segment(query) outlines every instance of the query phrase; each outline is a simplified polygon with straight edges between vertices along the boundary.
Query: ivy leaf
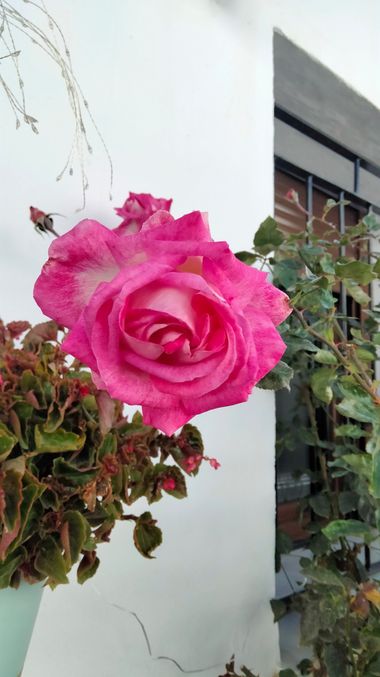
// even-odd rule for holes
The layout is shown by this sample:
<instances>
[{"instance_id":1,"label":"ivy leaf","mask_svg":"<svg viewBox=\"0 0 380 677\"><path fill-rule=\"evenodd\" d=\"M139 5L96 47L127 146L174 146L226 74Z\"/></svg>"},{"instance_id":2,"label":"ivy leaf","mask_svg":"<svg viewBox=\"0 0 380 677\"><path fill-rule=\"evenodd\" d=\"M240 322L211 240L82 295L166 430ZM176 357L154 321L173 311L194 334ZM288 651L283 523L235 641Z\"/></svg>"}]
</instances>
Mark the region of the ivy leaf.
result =
<instances>
[{"instance_id":1,"label":"ivy leaf","mask_svg":"<svg viewBox=\"0 0 380 677\"><path fill-rule=\"evenodd\" d=\"M376 498L380 498L380 425L376 424L373 429L372 439L370 440L368 444L371 444L372 462L372 474L370 486L370 490L372 495Z\"/></svg>"},{"instance_id":2,"label":"ivy leaf","mask_svg":"<svg viewBox=\"0 0 380 677\"><path fill-rule=\"evenodd\" d=\"M370 231L375 231L380 229L380 222L377 217L373 212L369 212L366 216L363 217L362 221L365 225Z\"/></svg>"},{"instance_id":3,"label":"ivy leaf","mask_svg":"<svg viewBox=\"0 0 380 677\"><path fill-rule=\"evenodd\" d=\"M344 581L339 575L330 569L325 568L320 566L312 565L307 565L302 568L302 573L308 578L316 582L321 585L326 586L329 588L333 587L343 589L345 589Z\"/></svg>"},{"instance_id":4,"label":"ivy leaf","mask_svg":"<svg viewBox=\"0 0 380 677\"><path fill-rule=\"evenodd\" d=\"M372 538L372 531L370 526L358 520L334 520L321 530L330 541L334 542L338 540L342 537L361 537L366 540Z\"/></svg>"},{"instance_id":5,"label":"ivy leaf","mask_svg":"<svg viewBox=\"0 0 380 677\"><path fill-rule=\"evenodd\" d=\"M273 614L275 624L277 622L283 617L287 614L287 606L285 602L281 599L273 599L269 601L271 602L270 603Z\"/></svg>"},{"instance_id":6,"label":"ivy leaf","mask_svg":"<svg viewBox=\"0 0 380 677\"><path fill-rule=\"evenodd\" d=\"M362 437L366 437L368 433L364 430L358 426L353 424L344 424L335 428L335 433L336 437L342 437L346 436L354 439L358 439Z\"/></svg>"},{"instance_id":7,"label":"ivy leaf","mask_svg":"<svg viewBox=\"0 0 380 677\"><path fill-rule=\"evenodd\" d=\"M338 411L344 415L362 422L375 424L380 422L380 407L375 404L370 394L363 390L360 386L353 383L348 379L340 379L339 386L343 399L337 406Z\"/></svg>"},{"instance_id":8,"label":"ivy leaf","mask_svg":"<svg viewBox=\"0 0 380 677\"><path fill-rule=\"evenodd\" d=\"M333 392L331 387L335 374L335 370L331 369L328 367L322 367L314 372L311 377L311 387L314 394L318 399L327 404L331 402L333 396Z\"/></svg>"},{"instance_id":9,"label":"ivy leaf","mask_svg":"<svg viewBox=\"0 0 380 677\"><path fill-rule=\"evenodd\" d=\"M348 454L344 455L335 461L334 465L339 462L343 464L360 477L366 479L370 479L371 475L372 467L372 459L370 455L361 453L355 454Z\"/></svg>"},{"instance_id":10,"label":"ivy leaf","mask_svg":"<svg viewBox=\"0 0 380 677\"><path fill-rule=\"evenodd\" d=\"M256 384L256 387L267 390L278 390L284 388L290 389L290 383L294 376L294 372L292 368L284 362L280 361L267 375Z\"/></svg>"},{"instance_id":11,"label":"ivy leaf","mask_svg":"<svg viewBox=\"0 0 380 677\"><path fill-rule=\"evenodd\" d=\"M356 510L358 506L358 501L359 499L358 494L352 491L341 491L338 495L339 509L342 514L345 515Z\"/></svg>"},{"instance_id":12,"label":"ivy leaf","mask_svg":"<svg viewBox=\"0 0 380 677\"><path fill-rule=\"evenodd\" d=\"M46 432L42 425L35 425L35 451L39 453L60 453L70 451L78 451L82 449L86 439L86 435L82 433L79 435L75 433L66 431L62 427L53 432Z\"/></svg>"},{"instance_id":13,"label":"ivy leaf","mask_svg":"<svg viewBox=\"0 0 380 677\"><path fill-rule=\"evenodd\" d=\"M337 359L334 354L334 353L328 350L324 349L319 349L315 354L313 357L316 362L327 365L333 365L337 364Z\"/></svg>"},{"instance_id":14,"label":"ivy leaf","mask_svg":"<svg viewBox=\"0 0 380 677\"><path fill-rule=\"evenodd\" d=\"M336 273L339 278L352 280L357 283L364 285L368 284L376 277L371 264L360 261L354 261L346 263L336 263Z\"/></svg>"},{"instance_id":15,"label":"ivy leaf","mask_svg":"<svg viewBox=\"0 0 380 677\"><path fill-rule=\"evenodd\" d=\"M281 245L284 240L284 236L277 226L276 220L272 217L268 216L261 224L254 237L254 245L256 250L262 255L266 255Z\"/></svg>"},{"instance_id":16,"label":"ivy leaf","mask_svg":"<svg viewBox=\"0 0 380 677\"><path fill-rule=\"evenodd\" d=\"M329 677L348 677L351 675L350 662L347 653L348 648L342 644L336 643L331 643L325 645L324 655L327 671Z\"/></svg>"},{"instance_id":17,"label":"ivy leaf","mask_svg":"<svg viewBox=\"0 0 380 677\"><path fill-rule=\"evenodd\" d=\"M302 267L301 263L298 259L294 259L288 258L280 261L276 263L273 267L273 272L274 280L281 286L287 290L294 289L295 285L299 280L299 274Z\"/></svg>"},{"instance_id":18,"label":"ivy leaf","mask_svg":"<svg viewBox=\"0 0 380 677\"><path fill-rule=\"evenodd\" d=\"M287 346L286 353L286 358L290 358L294 356L298 352L302 351L313 352L317 353L318 349L313 342L307 338L296 336L287 333L285 342Z\"/></svg>"},{"instance_id":19,"label":"ivy leaf","mask_svg":"<svg viewBox=\"0 0 380 677\"><path fill-rule=\"evenodd\" d=\"M40 573L48 578L48 582L53 588L58 584L66 584L69 582L66 575L66 565L60 548L52 536L47 536L39 545L34 564L35 567Z\"/></svg>"},{"instance_id":20,"label":"ivy leaf","mask_svg":"<svg viewBox=\"0 0 380 677\"><path fill-rule=\"evenodd\" d=\"M342 400L336 407L338 412L342 415L364 423L377 423L380 419L380 409L374 403L370 395L358 389L361 392L358 392L357 396L349 395Z\"/></svg>"},{"instance_id":21,"label":"ivy leaf","mask_svg":"<svg viewBox=\"0 0 380 677\"><path fill-rule=\"evenodd\" d=\"M352 297L358 304L363 305L367 305L371 302L371 297L356 283L350 281L344 280L344 284L347 290Z\"/></svg>"},{"instance_id":22,"label":"ivy leaf","mask_svg":"<svg viewBox=\"0 0 380 677\"><path fill-rule=\"evenodd\" d=\"M328 518L330 515L331 509L330 502L326 494L322 493L321 493L310 496L309 503L315 513L320 516Z\"/></svg>"},{"instance_id":23,"label":"ivy leaf","mask_svg":"<svg viewBox=\"0 0 380 677\"><path fill-rule=\"evenodd\" d=\"M153 519L150 512L145 512L137 520L134 530L134 542L137 549L143 556L149 559L152 559L152 553L162 542L162 532L156 525L156 520Z\"/></svg>"},{"instance_id":24,"label":"ivy leaf","mask_svg":"<svg viewBox=\"0 0 380 677\"><path fill-rule=\"evenodd\" d=\"M248 265L251 265L256 262L257 258L258 258L254 253L247 251L240 251L236 253L235 252L235 257L239 260Z\"/></svg>"},{"instance_id":25,"label":"ivy leaf","mask_svg":"<svg viewBox=\"0 0 380 677\"><path fill-rule=\"evenodd\" d=\"M4 461L10 454L13 448L17 442L17 437L8 429L6 425L0 422L0 462Z\"/></svg>"}]
</instances>

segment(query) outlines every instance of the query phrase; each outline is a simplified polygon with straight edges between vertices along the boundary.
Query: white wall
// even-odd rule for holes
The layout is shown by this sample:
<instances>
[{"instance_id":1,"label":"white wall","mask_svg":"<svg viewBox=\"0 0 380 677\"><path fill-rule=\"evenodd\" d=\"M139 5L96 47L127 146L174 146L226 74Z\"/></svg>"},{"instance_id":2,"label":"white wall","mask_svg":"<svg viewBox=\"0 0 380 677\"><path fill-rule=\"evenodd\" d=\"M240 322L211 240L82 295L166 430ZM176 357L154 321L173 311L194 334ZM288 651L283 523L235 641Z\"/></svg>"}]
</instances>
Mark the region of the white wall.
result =
<instances>
[{"instance_id":1,"label":"white wall","mask_svg":"<svg viewBox=\"0 0 380 677\"><path fill-rule=\"evenodd\" d=\"M106 170L98 147L91 162L87 214L114 225L111 207L121 204L128 189L173 197L175 215L197 208L208 210L215 239L227 239L235 250L249 246L255 226L273 209L272 28L278 27L380 105L376 41L380 5L374 0L307 3L302 0L111 0L107 2L49 0L48 7L65 29L77 73L112 154L115 167L114 204L107 203ZM232 653L264 677L271 677L278 661L277 634L268 604L274 588L274 411L272 394L256 391L248 404L213 412L198 418L210 454L219 457L223 467L216 473L207 469L190 484L189 498L180 504L168 499L153 508L164 531L164 543L153 562L144 561L133 549L129 526L117 528L112 543L101 548L102 565L97 578L82 589L75 585L46 593L23 677L88 677L168 677L181 674L175 664L150 659L140 627L128 611L137 612L148 632L154 654L174 657L187 671L217 665L200 674L215 677ZM16 131L6 101L0 94L2 130L0 165L1 190L0 264L1 313L5 319L40 318L31 298L32 285L46 256L47 241L37 236L26 218L29 203L69 215L66 221L56 221L61 232L74 224L80 197L75 177L58 184L54 180L69 144L70 119L63 88L51 63L24 44L24 74L31 110L40 120L40 137L34 137L27 128ZM360 20L364 39L356 51L347 49L347 34L356 37Z\"/></svg>"}]
</instances>

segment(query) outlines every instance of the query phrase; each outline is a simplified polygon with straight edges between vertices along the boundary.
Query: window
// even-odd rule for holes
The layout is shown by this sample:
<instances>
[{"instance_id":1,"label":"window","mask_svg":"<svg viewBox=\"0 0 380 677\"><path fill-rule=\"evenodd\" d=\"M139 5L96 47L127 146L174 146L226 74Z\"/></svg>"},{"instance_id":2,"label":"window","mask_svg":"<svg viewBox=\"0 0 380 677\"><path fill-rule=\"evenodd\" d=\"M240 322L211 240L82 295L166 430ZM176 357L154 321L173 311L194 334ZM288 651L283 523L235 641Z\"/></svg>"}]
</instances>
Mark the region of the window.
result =
<instances>
[{"instance_id":1,"label":"window","mask_svg":"<svg viewBox=\"0 0 380 677\"><path fill-rule=\"evenodd\" d=\"M275 34L274 43L275 85L275 217L284 231L293 232L305 228L306 216L284 197L291 188L297 191L301 203L310 214L320 215L327 199L350 200L350 206L339 206L328 214L342 233L348 225L354 225L369 209L380 213L380 111L349 88L332 73L282 36ZM317 467L315 450L306 444L300 443L296 449L285 449L277 462L277 524L295 541L304 541L308 536L299 519L301 499L312 491L308 473ZM279 392L276 397L276 411L278 431L287 419L292 408L298 406L297 414L301 425L303 420L307 420L307 411L296 404L294 388L290 393ZM360 319L360 307L342 289L336 288L337 305L343 313ZM329 419L321 414L318 424L329 435ZM342 253L357 257L359 252L352 249ZM337 414L330 411L332 418Z\"/></svg>"}]
</instances>

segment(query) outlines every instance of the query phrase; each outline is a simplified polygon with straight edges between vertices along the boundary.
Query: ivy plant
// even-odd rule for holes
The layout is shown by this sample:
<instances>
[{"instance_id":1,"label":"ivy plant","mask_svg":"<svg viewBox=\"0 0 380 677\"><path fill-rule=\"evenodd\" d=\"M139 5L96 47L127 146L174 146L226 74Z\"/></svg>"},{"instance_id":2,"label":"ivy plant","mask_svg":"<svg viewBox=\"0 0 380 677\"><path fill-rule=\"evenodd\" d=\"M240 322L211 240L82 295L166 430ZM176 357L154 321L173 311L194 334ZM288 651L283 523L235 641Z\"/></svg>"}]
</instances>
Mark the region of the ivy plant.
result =
<instances>
[{"instance_id":1,"label":"ivy plant","mask_svg":"<svg viewBox=\"0 0 380 677\"><path fill-rule=\"evenodd\" d=\"M296 403L287 425L278 430L277 440L279 451L286 450L288 454L301 443L315 451L315 467L309 471L311 495L302 501L302 522L309 535L311 556L301 558L301 572L305 581L304 589L287 604L277 601L272 602L276 620L290 609L298 611L301 618L301 644L312 648L313 658L300 662L298 674L320 677L373 677L380 674L380 587L363 565L363 550L380 536L380 400L375 368L380 337L379 325L380 311L371 305L370 286L380 278L380 252L378 246L379 220L370 212L342 234L331 216L340 204L329 199L321 215L308 217L294 190L287 196L305 215L305 230L290 234L282 231L270 216L256 232L252 251L237 253L239 259L269 271L275 284L289 295L293 313L280 329L287 348L283 360L260 384L262 388L278 389L292 385ZM278 555L292 547L289 537L279 532ZM340 300L345 293L352 302L347 306L357 311L348 313ZM300 418L300 406L307 410L306 421Z\"/></svg>"}]
</instances>

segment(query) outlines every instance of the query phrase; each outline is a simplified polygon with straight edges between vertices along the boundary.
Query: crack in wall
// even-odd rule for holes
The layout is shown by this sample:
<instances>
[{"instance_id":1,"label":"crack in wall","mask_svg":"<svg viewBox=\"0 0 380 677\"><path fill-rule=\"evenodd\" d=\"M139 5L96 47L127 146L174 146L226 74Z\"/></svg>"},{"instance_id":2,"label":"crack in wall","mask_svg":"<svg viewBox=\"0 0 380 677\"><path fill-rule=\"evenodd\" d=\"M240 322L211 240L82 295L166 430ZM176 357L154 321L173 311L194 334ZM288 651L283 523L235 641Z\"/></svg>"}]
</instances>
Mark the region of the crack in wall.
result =
<instances>
[{"instance_id":1,"label":"crack in wall","mask_svg":"<svg viewBox=\"0 0 380 677\"><path fill-rule=\"evenodd\" d=\"M152 651L151 643L146 629L144 624L136 612L128 610L128 609L114 602L108 601L102 593L92 584L92 588L94 591L102 600L106 604L113 607L119 611L133 616L140 627L145 640L146 645L149 656L155 661L164 660L173 663L182 674L198 674L206 672L212 669L217 669L223 666L223 662L205 667L193 669L184 669L176 659L168 656L155 656Z\"/></svg>"}]
</instances>

